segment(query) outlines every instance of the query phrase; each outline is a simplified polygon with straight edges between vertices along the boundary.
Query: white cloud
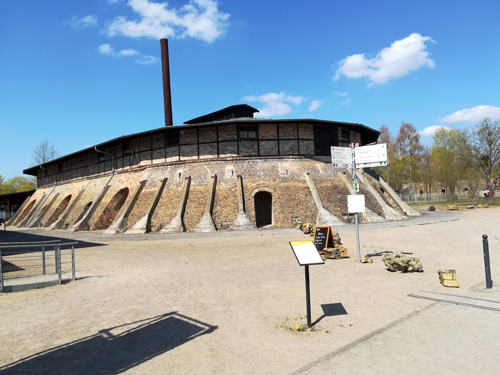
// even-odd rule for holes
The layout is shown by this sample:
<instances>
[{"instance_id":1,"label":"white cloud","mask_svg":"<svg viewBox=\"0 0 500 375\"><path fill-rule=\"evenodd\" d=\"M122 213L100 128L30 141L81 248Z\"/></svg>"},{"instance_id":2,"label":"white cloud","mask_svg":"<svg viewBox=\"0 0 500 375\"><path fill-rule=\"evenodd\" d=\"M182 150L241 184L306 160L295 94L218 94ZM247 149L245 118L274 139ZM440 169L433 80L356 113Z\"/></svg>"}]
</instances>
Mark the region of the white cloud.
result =
<instances>
[{"instance_id":1,"label":"white cloud","mask_svg":"<svg viewBox=\"0 0 500 375\"><path fill-rule=\"evenodd\" d=\"M108 44L102 44L104 45L100 45L99 48L98 47L100 53L105 54L112 54L114 53L112 47Z\"/></svg>"},{"instance_id":2,"label":"white cloud","mask_svg":"<svg viewBox=\"0 0 500 375\"><path fill-rule=\"evenodd\" d=\"M341 100L341 105L349 105L351 101L351 98L348 98L346 99L342 101Z\"/></svg>"},{"instance_id":3,"label":"white cloud","mask_svg":"<svg viewBox=\"0 0 500 375\"><path fill-rule=\"evenodd\" d=\"M137 63L146 65L150 64L154 64L156 63L158 59L156 57L148 55L146 55L141 58L141 59L134 61Z\"/></svg>"},{"instance_id":4,"label":"white cloud","mask_svg":"<svg viewBox=\"0 0 500 375\"><path fill-rule=\"evenodd\" d=\"M125 49L127 50L122 50L117 54L124 56L131 56L139 54L139 52L133 49Z\"/></svg>"},{"instance_id":5,"label":"white cloud","mask_svg":"<svg viewBox=\"0 0 500 375\"><path fill-rule=\"evenodd\" d=\"M73 28L81 28L95 26L97 25L98 19L95 15L88 15L79 19L77 16L73 17L69 23Z\"/></svg>"},{"instance_id":6,"label":"white cloud","mask_svg":"<svg viewBox=\"0 0 500 375\"><path fill-rule=\"evenodd\" d=\"M429 126L427 127L423 130L419 132L420 136L424 137L427 136L431 137L434 136L437 131L441 129L445 129L450 130L451 128L441 125L432 125L434 126Z\"/></svg>"},{"instance_id":7,"label":"white cloud","mask_svg":"<svg viewBox=\"0 0 500 375\"><path fill-rule=\"evenodd\" d=\"M112 4L116 4L123 1L124 0L108 0L108 3Z\"/></svg>"},{"instance_id":8,"label":"white cloud","mask_svg":"<svg viewBox=\"0 0 500 375\"><path fill-rule=\"evenodd\" d=\"M336 91L335 90L334 95L341 96L346 96L349 94L346 92L338 92Z\"/></svg>"},{"instance_id":9,"label":"white cloud","mask_svg":"<svg viewBox=\"0 0 500 375\"><path fill-rule=\"evenodd\" d=\"M438 120L447 123L458 123L462 122L469 123L475 123L480 121L487 117L491 118L492 120L496 120L500 119L500 108L495 106L487 105L482 105L471 108L460 110L452 114Z\"/></svg>"},{"instance_id":10,"label":"white cloud","mask_svg":"<svg viewBox=\"0 0 500 375\"><path fill-rule=\"evenodd\" d=\"M169 3L156 3L149 0L129 0L128 4L141 18L136 21L130 21L122 16L117 17L113 22L107 25L107 32L109 36L121 35L131 37L148 37L157 39L171 37L183 38L187 36L197 38L210 43L222 35L223 35L228 25L229 14L218 11L218 2L215 0L189 0L189 4L187 4L178 9L167 9Z\"/></svg>"},{"instance_id":11,"label":"white cloud","mask_svg":"<svg viewBox=\"0 0 500 375\"><path fill-rule=\"evenodd\" d=\"M137 55L140 53L139 52L133 49L128 49L122 50L118 52L114 52L114 49L108 44L104 44L98 47L98 49L101 54L106 54L108 55L120 57L125 56L132 56Z\"/></svg>"},{"instance_id":12,"label":"white cloud","mask_svg":"<svg viewBox=\"0 0 500 375\"><path fill-rule=\"evenodd\" d=\"M309 107L309 111L311 112L316 110L317 109L323 104L324 100L313 100L310 105Z\"/></svg>"},{"instance_id":13,"label":"white cloud","mask_svg":"<svg viewBox=\"0 0 500 375\"><path fill-rule=\"evenodd\" d=\"M424 37L417 33L412 33L406 38L393 42L390 47L384 48L377 54L375 58L365 58L365 54L355 54L347 57L341 61L333 79L335 82L343 75L349 78L359 78L366 77L371 81L369 86L376 84L383 84L392 79L404 76L421 67L435 68L435 64L433 60L428 58L429 53L426 50L426 42L435 42L429 37Z\"/></svg>"},{"instance_id":14,"label":"white cloud","mask_svg":"<svg viewBox=\"0 0 500 375\"><path fill-rule=\"evenodd\" d=\"M290 103L295 105L299 105L306 99L301 96L292 96L288 95L284 92L279 93L270 93L259 96L247 96L242 99L248 102L260 102L264 104L264 108L259 108L259 113L254 116L261 118L277 116L282 116L292 111L292 107L285 103Z\"/></svg>"}]
</instances>

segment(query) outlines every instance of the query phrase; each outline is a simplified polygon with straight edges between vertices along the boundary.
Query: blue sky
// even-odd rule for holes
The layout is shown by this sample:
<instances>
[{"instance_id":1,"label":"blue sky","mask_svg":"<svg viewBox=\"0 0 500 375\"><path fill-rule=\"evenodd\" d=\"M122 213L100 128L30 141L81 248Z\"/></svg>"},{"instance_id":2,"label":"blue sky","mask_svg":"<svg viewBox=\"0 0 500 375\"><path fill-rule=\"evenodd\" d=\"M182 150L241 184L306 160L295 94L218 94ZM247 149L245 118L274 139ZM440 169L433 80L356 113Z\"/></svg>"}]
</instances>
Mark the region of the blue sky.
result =
<instances>
[{"instance_id":1,"label":"blue sky","mask_svg":"<svg viewBox=\"0 0 500 375\"><path fill-rule=\"evenodd\" d=\"M499 1L355 1L314 0L304 1L260 1L173 0L167 3L155 3L151 0L95 0L77 1L55 0L0 0L0 136L1 142L0 175L8 178L18 175L32 164L32 149L46 139L64 155L116 137L162 127L164 123L159 39L166 36L169 40L173 117L174 125L233 104L245 103L260 109L264 118L310 118L361 123L376 129L385 124L396 134L402 121L412 123L422 135L423 144L430 144L432 131L437 126L463 127L473 125L485 116L500 120L500 28L497 20L500 9Z\"/></svg>"}]
</instances>

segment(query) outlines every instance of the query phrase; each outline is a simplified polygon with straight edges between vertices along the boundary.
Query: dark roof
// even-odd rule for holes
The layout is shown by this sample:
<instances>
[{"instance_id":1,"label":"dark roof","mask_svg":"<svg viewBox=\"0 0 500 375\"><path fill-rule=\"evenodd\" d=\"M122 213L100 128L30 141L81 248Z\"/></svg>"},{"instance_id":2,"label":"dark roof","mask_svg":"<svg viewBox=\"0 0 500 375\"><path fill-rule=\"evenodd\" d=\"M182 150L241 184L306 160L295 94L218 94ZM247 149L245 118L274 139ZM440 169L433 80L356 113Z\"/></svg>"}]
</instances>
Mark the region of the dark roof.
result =
<instances>
[{"instance_id":1,"label":"dark roof","mask_svg":"<svg viewBox=\"0 0 500 375\"><path fill-rule=\"evenodd\" d=\"M210 122L232 119L244 117L247 118L253 118L253 114L260 111L246 104L241 104L239 105L233 105L217 111L184 122L184 124L196 124Z\"/></svg>"},{"instance_id":2,"label":"dark roof","mask_svg":"<svg viewBox=\"0 0 500 375\"><path fill-rule=\"evenodd\" d=\"M19 192L9 193L4 194L0 194L0 201L8 200L10 198L23 197L27 197L33 195L36 190L37 189L31 189L31 190Z\"/></svg>"},{"instance_id":3,"label":"dark roof","mask_svg":"<svg viewBox=\"0 0 500 375\"><path fill-rule=\"evenodd\" d=\"M23 173L28 175L37 176L37 171L41 165L47 165L56 163L77 155L82 155L88 152L95 152L94 147L100 148L111 147L117 144L121 144L126 141L146 135L167 132L177 131L180 129L186 129L235 123L246 123L250 122L261 123L308 123L314 125L324 125L347 126L352 129L361 133L365 144L376 142L381 132L371 128L362 124L314 119L266 119L242 117L218 121L216 123L212 122L199 123L183 125L169 126L133 134L118 137L70 154L49 161L40 165L34 166L24 170ZM202 115L199 119L204 118Z\"/></svg>"}]
</instances>

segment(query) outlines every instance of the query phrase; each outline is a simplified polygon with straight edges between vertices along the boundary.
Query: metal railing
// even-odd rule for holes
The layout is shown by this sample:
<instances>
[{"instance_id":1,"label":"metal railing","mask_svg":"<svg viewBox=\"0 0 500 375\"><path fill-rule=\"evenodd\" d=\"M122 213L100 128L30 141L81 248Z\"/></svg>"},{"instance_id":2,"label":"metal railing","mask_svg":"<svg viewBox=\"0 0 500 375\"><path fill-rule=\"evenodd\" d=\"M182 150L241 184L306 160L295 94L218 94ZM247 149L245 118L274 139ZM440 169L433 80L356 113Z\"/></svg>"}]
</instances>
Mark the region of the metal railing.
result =
<instances>
[{"instance_id":1,"label":"metal railing","mask_svg":"<svg viewBox=\"0 0 500 375\"><path fill-rule=\"evenodd\" d=\"M478 194L474 193L469 196L466 192L461 192L453 194L453 200L451 195L447 193L425 193L421 194L415 193L408 193L398 194L401 199L409 204L429 204L443 202L447 202L452 200L457 201L465 201L479 199L484 198Z\"/></svg>"},{"instance_id":2,"label":"metal railing","mask_svg":"<svg viewBox=\"0 0 500 375\"><path fill-rule=\"evenodd\" d=\"M5 280L40 276L45 275L57 275L59 284L62 284L62 274L71 272L72 280L75 281L75 251L74 246L77 242L60 243L61 240L54 240L50 241L28 242L6 243L0 243L0 293L4 288L4 284ZM66 266L64 271L62 265L71 264L71 271ZM70 256L71 260L65 260Z\"/></svg>"}]
</instances>

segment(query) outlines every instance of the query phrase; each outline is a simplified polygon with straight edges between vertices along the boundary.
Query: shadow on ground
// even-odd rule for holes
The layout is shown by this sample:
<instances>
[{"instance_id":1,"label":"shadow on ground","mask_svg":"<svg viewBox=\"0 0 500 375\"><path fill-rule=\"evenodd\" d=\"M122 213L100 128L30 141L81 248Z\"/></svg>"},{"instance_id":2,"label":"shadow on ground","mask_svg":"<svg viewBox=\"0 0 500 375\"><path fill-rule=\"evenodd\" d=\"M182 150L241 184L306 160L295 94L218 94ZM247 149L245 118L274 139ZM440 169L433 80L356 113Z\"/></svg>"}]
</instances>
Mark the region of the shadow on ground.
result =
<instances>
[{"instance_id":1,"label":"shadow on ground","mask_svg":"<svg viewBox=\"0 0 500 375\"><path fill-rule=\"evenodd\" d=\"M348 314L344 307L343 307L342 303L334 303L330 304L322 304L321 306L323 310L323 315L318 318L317 320L312 323L312 325L316 325L317 324L323 319L326 317L336 316L341 315L346 315Z\"/></svg>"},{"instance_id":2,"label":"shadow on ground","mask_svg":"<svg viewBox=\"0 0 500 375\"><path fill-rule=\"evenodd\" d=\"M8 247L8 245L16 243L35 242L40 242L55 241L60 241L59 243L63 244L69 242L74 242L76 241L68 238L55 236L35 234L24 232L4 231L6 232L0 231L0 247ZM78 243L74 248L82 248L102 246L107 246L103 243L90 242L84 241L77 241ZM30 251L33 249L27 248L22 248L22 250ZM41 245L37 245L39 251ZM48 248L51 245L47 245Z\"/></svg>"},{"instance_id":3,"label":"shadow on ground","mask_svg":"<svg viewBox=\"0 0 500 375\"><path fill-rule=\"evenodd\" d=\"M14 374L68 374L77 375L100 374L118 374L135 367L149 360L200 336L213 332L218 327L209 325L175 312L171 312L150 318L103 330L98 333L25 358L0 368L1 375Z\"/></svg>"}]
</instances>

